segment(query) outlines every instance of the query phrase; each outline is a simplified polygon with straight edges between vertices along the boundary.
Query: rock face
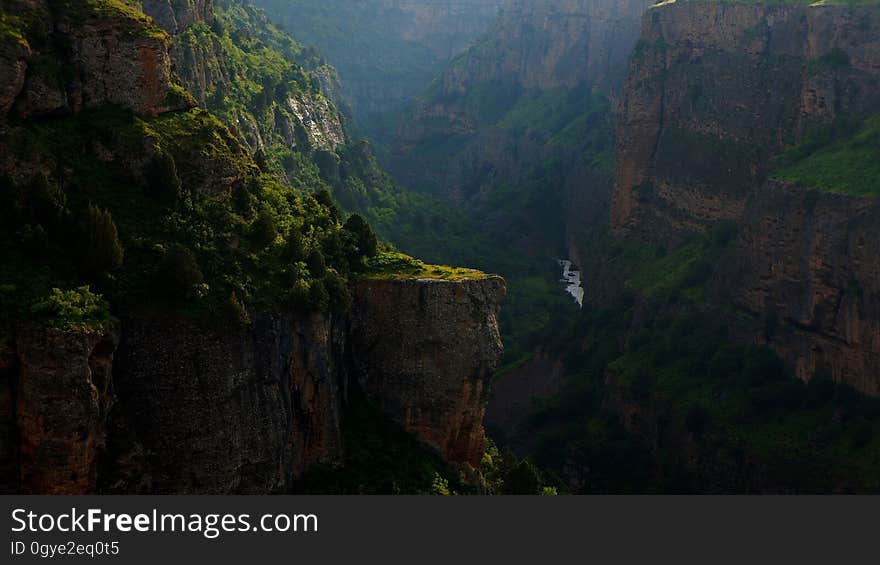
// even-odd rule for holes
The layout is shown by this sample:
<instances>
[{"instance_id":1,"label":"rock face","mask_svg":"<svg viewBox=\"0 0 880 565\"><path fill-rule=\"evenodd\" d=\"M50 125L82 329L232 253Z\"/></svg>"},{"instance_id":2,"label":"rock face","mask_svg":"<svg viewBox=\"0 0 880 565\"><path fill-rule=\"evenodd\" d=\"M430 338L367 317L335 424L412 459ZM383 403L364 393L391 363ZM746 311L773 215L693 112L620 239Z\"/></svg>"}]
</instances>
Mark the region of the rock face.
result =
<instances>
[{"instance_id":1,"label":"rock face","mask_svg":"<svg viewBox=\"0 0 880 565\"><path fill-rule=\"evenodd\" d=\"M46 3L21 0L10 0L10 10L36 21L42 26L43 43L31 44L24 40L6 41L0 48L0 59L4 60L3 71L6 75L0 97L0 110L4 115L13 110L21 118L36 117L74 112L114 104L140 115L154 116L172 110L188 107L188 99L174 83L171 71L171 62L166 34L148 22L143 14L112 6L105 10L73 4L50 8ZM57 64L58 58L65 61L64 68Z\"/></svg>"},{"instance_id":2,"label":"rock face","mask_svg":"<svg viewBox=\"0 0 880 565\"><path fill-rule=\"evenodd\" d=\"M213 16L214 0L143 0L143 11L154 19L157 24L170 33L174 34L184 30L194 23L209 21Z\"/></svg>"},{"instance_id":3,"label":"rock face","mask_svg":"<svg viewBox=\"0 0 880 565\"><path fill-rule=\"evenodd\" d=\"M776 327L759 331L750 337L755 341L773 346L803 380L819 374L847 383L868 394L880 396L880 264L877 260L880 249L877 232L880 221L880 200L869 198L825 193L770 180L750 200L745 212L736 253L724 275L724 290L735 305L757 317L771 317Z\"/></svg>"},{"instance_id":4,"label":"rock face","mask_svg":"<svg viewBox=\"0 0 880 565\"><path fill-rule=\"evenodd\" d=\"M146 490L157 493L269 493L286 491L292 479L314 462L333 464L342 459L341 414L344 399L345 369L343 362L344 324L325 316L260 316L249 329L230 332L184 322L154 321L131 321L126 323L114 366L114 379L119 401L116 408L125 422L123 429L148 455L140 472L133 474L125 455L132 442L110 438L124 450L109 454L111 462L102 481L111 489L123 491L145 487L128 483L130 475L150 477Z\"/></svg>"},{"instance_id":5,"label":"rock face","mask_svg":"<svg viewBox=\"0 0 880 565\"><path fill-rule=\"evenodd\" d=\"M321 314L264 314L245 329L206 327L182 319L131 319L123 321L118 334L100 336L21 327L0 354L0 432L19 448L0 452L0 484L5 492L58 493L288 493L294 481L317 462L331 467L342 463L344 414L350 386L359 386L384 413L451 462L478 465L486 442L482 425L490 378L503 353L496 318L505 291L502 278L464 281L362 281L355 284L351 319Z\"/></svg>"},{"instance_id":6,"label":"rock face","mask_svg":"<svg viewBox=\"0 0 880 565\"><path fill-rule=\"evenodd\" d=\"M644 0L508 0L495 24L479 42L452 65L441 77L442 89L448 94L462 92L477 82L510 81L525 89L548 89L573 86L585 82L608 94L623 81L627 61L638 36L640 16L651 2Z\"/></svg>"},{"instance_id":7,"label":"rock face","mask_svg":"<svg viewBox=\"0 0 880 565\"><path fill-rule=\"evenodd\" d=\"M175 72L200 105L216 111L220 110L208 97L219 98L236 87L242 76L248 76L248 69L230 53L213 28L215 14L213 2L194 4L185 0L157 0L143 9L174 35L170 54ZM253 151L266 148L273 140L281 138L289 148L335 151L348 142L341 114L322 92L300 90L290 97L271 94L275 106L270 120L259 119L253 107L236 107L227 118L241 135L241 140ZM249 6L246 12L252 19L249 23L256 37L270 25L264 16ZM320 78L321 82L332 90L337 88L335 73L332 68L313 69ZM218 10L236 7L234 2L227 1L218 5ZM193 24L203 24L195 30Z\"/></svg>"},{"instance_id":8,"label":"rock face","mask_svg":"<svg viewBox=\"0 0 880 565\"><path fill-rule=\"evenodd\" d=\"M862 115L880 108L880 56L880 10L875 6L808 6L789 3L765 4L680 1L650 9L644 17L641 39L635 50L621 103L617 137L617 179L612 204L612 229L618 233L631 233L672 243L717 221L735 220L742 216L748 195L761 184L770 158L797 141L812 127L826 123L843 114Z\"/></svg>"},{"instance_id":9,"label":"rock face","mask_svg":"<svg viewBox=\"0 0 880 565\"><path fill-rule=\"evenodd\" d=\"M15 398L16 427L19 438L19 486L23 493L55 494L93 492L96 484L99 451L104 447L104 427L109 409L112 403L111 370L116 343L114 335L94 335L68 334L55 330L25 328L18 332L16 343L19 364Z\"/></svg>"},{"instance_id":10,"label":"rock face","mask_svg":"<svg viewBox=\"0 0 880 565\"><path fill-rule=\"evenodd\" d=\"M353 290L355 307L351 325L351 359L358 381L366 396L391 418L424 442L436 449L448 460L478 465L484 452L485 438L482 423L491 378L503 352L496 319L505 291L504 281L496 276L485 279L454 282L435 280L373 281L356 283Z\"/></svg>"},{"instance_id":11,"label":"rock face","mask_svg":"<svg viewBox=\"0 0 880 565\"><path fill-rule=\"evenodd\" d=\"M522 177L528 168L551 157L546 151L547 139L530 131L525 133L499 123L520 102L536 96L570 92L572 97L594 92L606 96L614 96L623 80L628 56L638 37L640 17L650 0L629 0L622 2L607 0L541 0L536 2L514 0L506 3L496 23L469 49L454 59L417 102L398 130L395 152L389 166L403 183L461 203L482 194L494 180ZM442 159L427 163L423 160L450 147L462 148L453 155L442 154ZM560 96L541 111L548 113L551 105L565 104L565 98ZM532 129L540 129L542 124L530 123ZM589 112L584 100L583 113ZM454 144L441 142L453 138ZM549 152L558 155L559 147Z\"/></svg>"},{"instance_id":12,"label":"rock face","mask_svg":"<svg viewBox=\"0 0 880 565\"><path fill-rule=\"evenodd\" d=\"M829 194L768 180L773 157L804 138L811 129L845 116L864 116L880 109L880 9L876 6L810 6L787 3L768 4L680 1L649 9L625 86L617 132L617 169L611 209L611 228L617 233L672 248L686 237L721 221L737 222L741 228L735 251L716 279L716 301L736 307L751 322L733 324L744 341L771 345L803 380L821 373L873 395L880 394L878 327L877 199Z\"/></svg>"}]
</instances>

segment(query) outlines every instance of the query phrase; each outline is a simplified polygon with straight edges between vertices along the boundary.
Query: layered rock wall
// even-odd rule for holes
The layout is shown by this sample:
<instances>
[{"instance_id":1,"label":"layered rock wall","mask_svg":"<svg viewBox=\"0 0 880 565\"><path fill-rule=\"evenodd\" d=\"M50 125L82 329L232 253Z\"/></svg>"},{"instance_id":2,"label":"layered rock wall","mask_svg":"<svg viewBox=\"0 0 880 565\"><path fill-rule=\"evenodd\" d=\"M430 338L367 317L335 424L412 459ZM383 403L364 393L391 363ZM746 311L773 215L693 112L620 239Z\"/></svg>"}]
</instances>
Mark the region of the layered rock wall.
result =
<instances>
[{"instance_id":1,"label":"layered rock wall","mask_svg":"<svg viewBox=\"0 0 880 565\"><path fill-rule=\"evenodd\" d=\"M482 424L491 378L503 352L497 321L497 317L505 291L504 281L496 276L484 279L453 282L434 280L374 281L356 283L353 290L355 307L351 328L351 359L359 384L369 399L392 419L451 461L466 462L478 467L484 450L485 438Z\"/></svg>"},{"instance_id":2,"label":"layered rock wall","mask_svg":"<svg viewBox=\"0 0 880 565\"><path fill-rule=\"evenodd\" d=\"M880 108L880 33L880 8L868 6L808 6L791 3L762 4L682 1L651 8L644 17L641 37L633 56L620 107L617 134L617 179L612 201L611 221L614 232L661 239L671 244L718 221L737 220L742 216L748 196L762 183L770 159L784 148L797 142L814 126L828 123L840 115L864 115Z\"/></svg>"}]
</instances>

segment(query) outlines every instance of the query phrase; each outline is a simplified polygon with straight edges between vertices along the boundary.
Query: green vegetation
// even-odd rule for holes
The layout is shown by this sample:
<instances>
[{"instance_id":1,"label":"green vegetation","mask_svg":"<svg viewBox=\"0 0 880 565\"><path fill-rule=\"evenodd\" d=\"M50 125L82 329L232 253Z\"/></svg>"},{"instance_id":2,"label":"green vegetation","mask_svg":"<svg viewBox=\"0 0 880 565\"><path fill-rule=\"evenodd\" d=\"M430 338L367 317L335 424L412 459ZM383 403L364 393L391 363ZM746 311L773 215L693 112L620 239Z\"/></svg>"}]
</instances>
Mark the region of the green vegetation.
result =
<instances>
[{"instance_id":1,"label":"green vegetation","mask_svg":"<svg viewBox=\"0 0 880 565\"><path fill-rule=\"evenodd\" d=\"M826 191L865 196L880 196L880 114L866 119L844 119L811 132L800 144L787 151L778 158L777 166L773 175L780 179L805 186Z\"/></svg>"},{"instance_id":2,"label":"green vegetation","mask_svg":"<svg viewBox=\"0 0 880 565\"><path fill-rule=\"evenodd\" d=\"M51 327L65 331L80 333L100 333L109 328L113 321L109 311L109 305L101 295L92 293L89 286L82 286L78 288L65 291L54 287L49 296L32 306L31 311L37 317L45 320Z\"/></svg>"},{"instance_id":3,"label":"green vegetation","mask_svg":"<svg viewBox=\"0 0 880 565\"><path fill-rule=\"evenodd\" d=\"M360 277L370 279L392 280L403 279L437 279L453 281L468 279L483 279L489 275L473 269L426 264L405 254L391 251L378 253L375 257L368 258Z\"/></svg>"},{"instance_id":4,"label":"green vegetation","mask_svg":"<svg viewBox=\"0 0 880 565\"><path fill-rule=\"evenodd\" d=\"M579 318L550 340L548 350L562 358L569 372L563 387L554 397L537 401L522 428L502 440L521 451L526 444L536 463L551 474L578 467L586 472L575 482L583 493L706 492L827 492L829 486L855 492L874 492L880 485L880 401L865 397L849 387L832 383L821 371L807 385L793 377L770 349L735 345L729 330L736 315L707 304L700 289L713 277L733 232L722 226L713 233L693 240L669 255L633 245L610 251L610 258L625 290L599 308L585 307Z\"/></svg>"},{"instance_id":5,"label":"green vegetation","mask_svg":"<svg viewBox=\"0 0 880 565\"><path fill-rule=\"evenodd\" d=\"M444 462L438 454L420 443L411 435L389 420L365 399L360 391L353 390L344 416L346 424L344 428L345 459L341 469L315 465L295 484L295 492L329 494L433 494L437 495L480 494L556 494L558 488L528 460L518 458L508 450L497 448L492 442L488 444L479 469L466 473Z\"/></svg>"}]
</instances>

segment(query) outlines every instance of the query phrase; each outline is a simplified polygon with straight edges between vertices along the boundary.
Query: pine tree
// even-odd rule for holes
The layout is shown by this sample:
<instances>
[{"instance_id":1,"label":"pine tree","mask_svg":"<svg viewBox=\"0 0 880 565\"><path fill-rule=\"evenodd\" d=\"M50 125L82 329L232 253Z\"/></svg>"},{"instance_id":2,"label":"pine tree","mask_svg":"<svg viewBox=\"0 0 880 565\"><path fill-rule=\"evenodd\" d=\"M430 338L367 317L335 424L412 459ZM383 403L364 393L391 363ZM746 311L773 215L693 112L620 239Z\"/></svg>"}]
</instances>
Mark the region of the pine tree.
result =
<instances>
[{"instance_id":1,"label":"pine tree","mask_svg":"<svg viewBox=\"0 0 880 565\"><path fill-rule=\"evenodd\" d=\"M82 249L83 257L82 265L86 270L96 273L108 272L119 268L122 264L124 255L122 246L119 239L117 228L111 216L110 212L102 210L90 204L87 211L83 227L83 245Z\"/></svg>"}]
</instances>

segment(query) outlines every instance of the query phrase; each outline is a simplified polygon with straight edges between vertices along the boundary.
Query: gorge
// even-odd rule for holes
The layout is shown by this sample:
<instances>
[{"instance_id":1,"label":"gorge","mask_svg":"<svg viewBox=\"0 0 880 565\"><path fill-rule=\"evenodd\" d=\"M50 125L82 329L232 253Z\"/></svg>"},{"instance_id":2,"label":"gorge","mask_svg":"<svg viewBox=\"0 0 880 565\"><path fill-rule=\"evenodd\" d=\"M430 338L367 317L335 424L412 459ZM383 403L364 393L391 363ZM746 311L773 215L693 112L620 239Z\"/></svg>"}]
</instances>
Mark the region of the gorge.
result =
<instances>
[{"instance_id":1,"label":"gorge","mask_svg":"<svg viewBox=\"0 0 880 565\"><path fill-rule=\"evenodd\" d=\"M314 1L232 0L0 0L0 185L3 201L3 262L0 279L0 491L39 493L553 493L875 493L880 486L880 221L880 5L877 1L615 0Z\"/></svg>"}]
</instances>

